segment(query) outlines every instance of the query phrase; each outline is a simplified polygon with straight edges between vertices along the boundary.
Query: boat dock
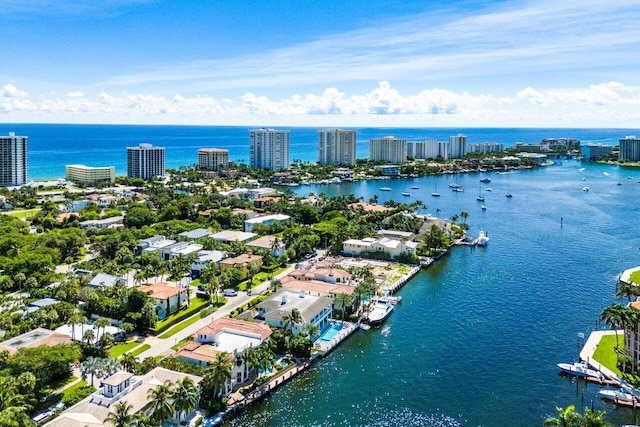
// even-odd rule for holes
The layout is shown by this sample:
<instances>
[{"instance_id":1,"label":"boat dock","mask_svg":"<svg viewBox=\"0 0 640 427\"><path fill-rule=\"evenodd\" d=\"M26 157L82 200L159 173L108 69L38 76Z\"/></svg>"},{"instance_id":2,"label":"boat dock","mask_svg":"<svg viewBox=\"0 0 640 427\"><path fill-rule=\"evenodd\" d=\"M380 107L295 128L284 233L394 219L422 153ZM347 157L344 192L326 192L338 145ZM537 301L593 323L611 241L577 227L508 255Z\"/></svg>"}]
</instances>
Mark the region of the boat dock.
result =
<instances>
[{"instance_id":1,"label":"boat dock","mask_svg":"<svg viewBox=\"0 0 640 427\"><path fill-rule=\"evenodd\" d=\"M391 285L384 288L389 291L389 294L391 294L403 286L420 271L421 266L414 266L409 272L404 275L398 280Z\"/></svg>"}]
</instances>

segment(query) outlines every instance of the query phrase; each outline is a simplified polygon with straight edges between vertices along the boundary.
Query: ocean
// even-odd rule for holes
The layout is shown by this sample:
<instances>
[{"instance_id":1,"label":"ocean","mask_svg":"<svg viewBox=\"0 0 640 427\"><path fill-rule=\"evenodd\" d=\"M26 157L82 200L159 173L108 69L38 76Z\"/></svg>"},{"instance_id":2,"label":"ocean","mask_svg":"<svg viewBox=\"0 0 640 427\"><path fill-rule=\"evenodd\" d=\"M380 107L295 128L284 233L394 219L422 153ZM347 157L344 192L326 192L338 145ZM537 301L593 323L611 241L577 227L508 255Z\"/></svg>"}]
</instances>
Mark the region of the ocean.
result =
<instances>
[{"instance_id":1,"label":"ocean","mask_svg":"<svg viewBox=\"0 0 640 427\"><path fill-rule=\"evenodd\" d=\"M199 148L223 148L229 150L230 160L249 164L249 131L250 127L193 126L74 125L60 124L0 124L0 134L6 135L10 132L29 137L28 144L29 180L64 178L66 164L81 164L89 166L115 166L116 175L126 175L126 147L135 146L143 142L166 148L166 167L172 169L197 164L197 152ZM368 142L370 138L391 135L411 141L434 139L445 141L452 135L463 134L467 135L469 143L484 142L498 142L510 147L516 142L535 143L544 138L562 137L575 138L585 142L599 142L616 146L619 139L639 131L627 129L514 129L492 128L354 128L357 132L357 158L368 158ZM290 161L317 162L317 132L320 128L302 128L292 127L290 135Z\"/></svg>"}]
</instances>

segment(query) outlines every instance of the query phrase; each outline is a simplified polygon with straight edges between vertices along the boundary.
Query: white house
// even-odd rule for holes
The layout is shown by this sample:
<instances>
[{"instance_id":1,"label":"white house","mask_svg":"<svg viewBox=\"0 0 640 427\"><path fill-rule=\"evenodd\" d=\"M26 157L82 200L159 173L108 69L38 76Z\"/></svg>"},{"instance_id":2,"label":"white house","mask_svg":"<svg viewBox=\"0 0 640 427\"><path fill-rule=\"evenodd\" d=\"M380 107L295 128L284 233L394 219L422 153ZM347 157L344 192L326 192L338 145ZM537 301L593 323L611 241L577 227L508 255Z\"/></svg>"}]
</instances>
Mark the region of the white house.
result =
<instances>
[{"instance_id":1,"label":"white house","mask_svg":"<svg viewBox=\"0 0 640 427\"><path fill-rule=\"evenodd\" d=\"M262 224L268 226L276 222L282 222L288 220L290 216L283 214L275 214L269 215L261 216L245 220L245 232L253 232L253 227L257 224Z\"/></svg>"},{"instance_id":2,"label":"white house","mask_svg":"<svg viewBox=\"0 0 640 427\"><path fill-rule=\"evenodd\" d=\"M264 318L265 322L269 325L283 329L286 325L286 319L295 308L299 311L302 323L289 325L289 327L295 335L299 334L307 325L316 324L322 330L326 327L329 321L332 310L333 299L329 297L308 295L303 292L296 293L284 290L281 290L272 297L256 305L256 307L259 311L258 317Z\"/></svg>"},{"instance_id":3,"label":"white house","mask_svg":"<svg viewBox=\"0 0 640 427\"><path fill-rule=\"evenodd\" d=\"M247 243L247 247L260 249L264 250L269 251L272 256L277 257L285 253L286 249L286 245L279 239L276 245L276 236L266 235Z\"/></svg>"},{"instance_id":4,"label":"white house","mask_svg":"<svg viewBox=\"0 0 640 427\"><path fill-rule=\"evenodd\" d=\"M179 256L187 256L193 253L197 253L198 251L202 250L203 246L198 244L195 244L190 242L182 241L166 246L161 249L161 256L163 260L168 261Z\"/></svg>"},{"instance_id":5,"label":"white house","mask_svg":"<svg viewBox=\"0 0 640 427\"><path fill-rule=\"evenodd\" d=\"M218 318L199 330L193 335L194 341L187 343L178 350L178 357L182 361L203 366L207 366L216 359L219 353L227 353L229 361L233 361L232 380L226 384L224 394L230 393L234 386L248 380L252 371L242 356L243 352L249 348L256 348L262 345L272 334L272 330L268 325L229 318Z\"/></svg>"},{"instance_id":6,"label":"white house","mask_svg":"<svg viewBox=\"0 0 640 427\"><path fill-rule=\"evenodd\" d=\"M120 284L125 285L125 280L121 277L116 276L105 273L99 273L90 281L89 286L94 288L107 287L112 287L116 285L116 284Z\"/></svg>"},{"instance_id":7,"label":"white house","mask_svg":"<svg viewBox=\"0 0 640 427\"><path fill-rule=\"evenodd\" d=\"M131 406L130 413L136 414L147 409L151 404L148 396L149 392L166 381L173 383L181 381L185 378L191 378L199 389L203 377L177 372L159 366L142 376L134 376L133 374L121 371L115 373L102 381L102 386L94 393L62 412L58 417L45 424L46 427L93 427L114 426L111 422L105 421L117 403L124 402ZM185 414L176 412L172 417L171 421L175 426L194 417L195 411Z\"/></svg>"},{"instance_id":8,"label":"white house","mask_svg":"<svg viewBox=\"0 0 640 427\"><path fill-rule=\"evenodd\" d=\"M345 255L358 256L363 252L384 252L389 254L392 258L402 254L415 254L418 243L410 241L403 242L399 240L391 239L385 237L380 239L370 238L366 238L361 240L355 239L350 239L343 242L343 252Z\"/></svg>"},{"instance_id":9,"label":"white house","mask_svg":"<svg viewBox=\"0 0 640 427\"><path fill-rule=\"evenodd\" d=\"M202 272L202 269L212 264L216 264L219 265L220 261L226 258L226 253L222 251L214 250L202 250L197 253L198 258L195 262L191 264L191 276L195 278L200 276Z\"/></svg>"},{"instance_id":10,"label":"white house","mask_svg":"<svg viewBox=\"0 0 640 427\"><path fill-rule=\"evenodd\" d=\"M189 302L188 289L173 286L169 286L165 283L154 283L156 284L140 286L138 288L141 292L148 293L151 298L155 300L156 304L155 308L159 319L162 320L177 311L184 306L188 306Z\"/></svg>"}]
</instances>

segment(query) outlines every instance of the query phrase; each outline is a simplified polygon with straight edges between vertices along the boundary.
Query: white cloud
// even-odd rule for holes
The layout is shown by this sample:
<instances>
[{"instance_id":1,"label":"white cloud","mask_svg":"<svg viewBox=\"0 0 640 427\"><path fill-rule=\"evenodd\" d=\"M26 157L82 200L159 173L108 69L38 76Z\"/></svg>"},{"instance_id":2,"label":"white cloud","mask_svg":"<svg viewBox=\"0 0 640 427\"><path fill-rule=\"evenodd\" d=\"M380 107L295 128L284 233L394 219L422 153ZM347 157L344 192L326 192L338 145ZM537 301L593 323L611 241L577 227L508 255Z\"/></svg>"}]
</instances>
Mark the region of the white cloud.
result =
<instances>
[{"instance_id":1,"label":"white cloud","mask_svg":"<svg viewBox=\"0 0 640 427\"><path fill-rule=\"evenodd\" d=\"M72 98L82 98L84 97L84 93L81 91L75 91L67 93L67 97Z\"/></svg>"},{"instance_id":2,"label":"white cloud","mask_svg":"<svg viewBox=\"0 0 640 427\"><path fill-rule=\"evenodd\" d=\"M174 124L290 126L377 126L381 127L408 126L464 126L635 127L640 120L640 88L617 82L595 84L585 87L542 89L527 87L509 96L498 97L490 93L457 92L441 88L425 89L415 93L403 93L387 81L381 81L375 87L361 93L348 94L336 87L329 87L318 93L294 94L278 99L255 93L248 92L234 100L225 98L219 99L206 95L186 96L179 94L167 97L149 93L101 93L97 96L33 97L11 84L4 85L0 99L0 117L7 122L32 121L48 122Z\"/></svg>"}]
</instances>

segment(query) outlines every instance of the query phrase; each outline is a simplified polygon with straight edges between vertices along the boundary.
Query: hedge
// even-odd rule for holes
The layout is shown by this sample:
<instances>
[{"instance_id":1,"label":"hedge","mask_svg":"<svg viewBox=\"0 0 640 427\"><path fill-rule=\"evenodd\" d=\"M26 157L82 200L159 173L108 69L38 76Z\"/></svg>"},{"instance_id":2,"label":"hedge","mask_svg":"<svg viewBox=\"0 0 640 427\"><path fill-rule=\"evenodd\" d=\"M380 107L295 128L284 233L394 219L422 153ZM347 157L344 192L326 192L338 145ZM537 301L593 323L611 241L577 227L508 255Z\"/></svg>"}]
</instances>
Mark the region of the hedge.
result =
<instances>
[{"instance_id":1,"label":"hedge","mask_svg":"<svg viewBox=\"0 0 640 427\"><path fill-rule=\"evenodd\" d=\"M190 303L189 307L171 316L167 319L162 321L157 322L156 327L150 331L154 334L157 335L165 331L169 328L183 320L198 312L210 302L208 298L206 300L198 298L193 298Z\"/></svg>"}]
</instances>

